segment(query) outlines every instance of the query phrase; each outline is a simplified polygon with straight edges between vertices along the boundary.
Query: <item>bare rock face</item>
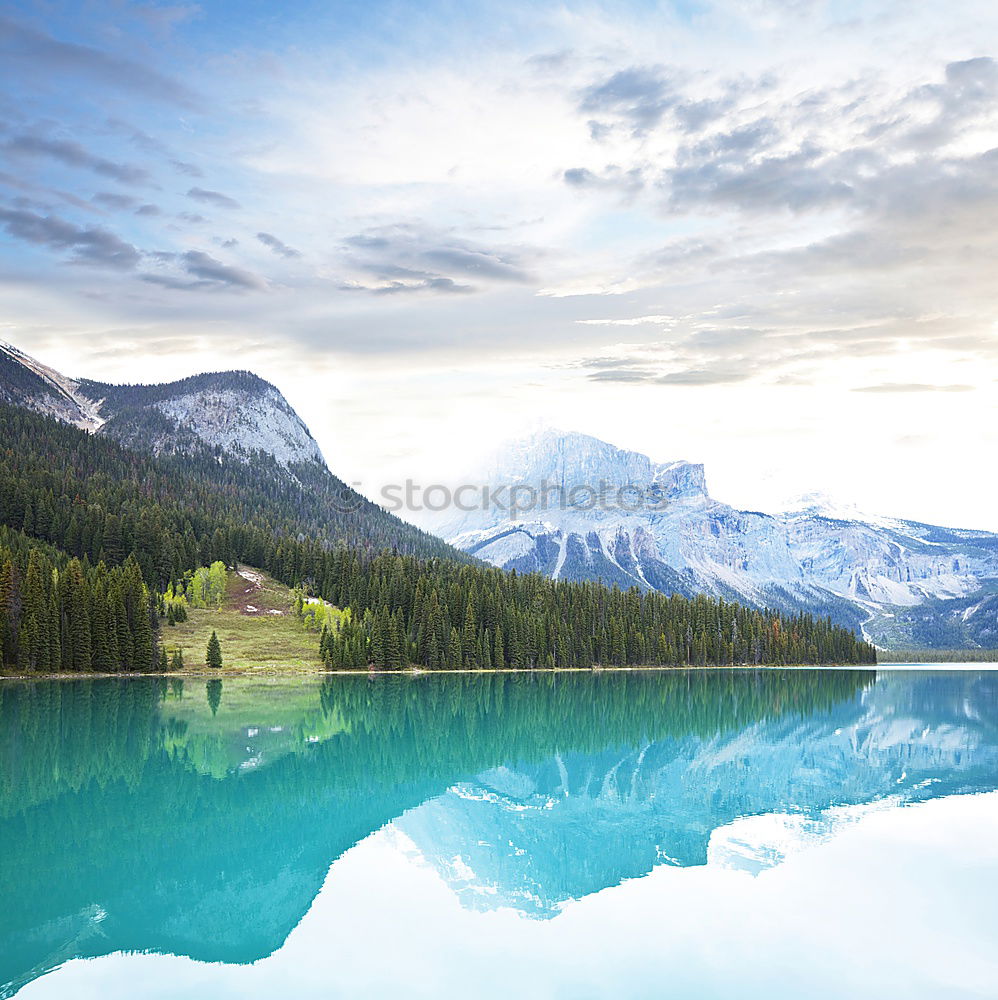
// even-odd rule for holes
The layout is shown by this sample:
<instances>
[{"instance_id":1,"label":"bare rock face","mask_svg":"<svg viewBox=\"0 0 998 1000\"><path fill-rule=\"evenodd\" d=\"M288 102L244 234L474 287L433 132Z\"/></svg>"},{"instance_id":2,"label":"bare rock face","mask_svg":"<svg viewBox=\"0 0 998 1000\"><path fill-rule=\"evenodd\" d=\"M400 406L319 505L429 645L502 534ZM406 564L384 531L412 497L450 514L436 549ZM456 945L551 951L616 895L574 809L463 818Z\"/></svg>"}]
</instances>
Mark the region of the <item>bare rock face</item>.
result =
<instances>
[{"instance_id":1,"label":"bare rock face","mask_svg":"<svg viewBox=\"0 0 998 1000\"><path fill-rule=\"evenodd\" d=\"M0 400L27 408L75 425L92 432L97 431L105 421L98 415L99 405L80 391L78 381L66 377L36 360L8 343L0 341Z\"/></svg>"},{"instance_id":2,"label":"bare rock face","mask_svg":"<svg viewBox=\"0 0 998 1000\"><path fill-rule=\"evenodd\" d=\"M422 524L456 546L498 566L568 580L592 580L686 595L704 593L760 607L828 614L885 647L998 647L998 534L944 528L887 517L870 516L810 494L790 511L774 514L738 510L709 496L702 465L683 461L660 463L585 435L546 431L510 444L486 464L485 481L501 500L508 499L511 484L528 484L537 490L539 501L531 506L528 492L520 492L521 508L512 511L495 504L467 511L448 510L425 516Z\"/></svg>"},{"instance_id":3,"label":"bare rock face","mask_svg":"<svg viewBox=\"0 0 998 1000\"><path fill-rule=\"evenodd\" d=\"M322 454L304 422L273 385L246 371L203 374L170 383L149 385L119 385L67 378L8 344L0 343L0 399L59 419L91 432L111 436L130 446L158 454L178 452L203 445L246 461L262 452L284 467L302 463L324 464Z\"/></svg>"}]
</instances>

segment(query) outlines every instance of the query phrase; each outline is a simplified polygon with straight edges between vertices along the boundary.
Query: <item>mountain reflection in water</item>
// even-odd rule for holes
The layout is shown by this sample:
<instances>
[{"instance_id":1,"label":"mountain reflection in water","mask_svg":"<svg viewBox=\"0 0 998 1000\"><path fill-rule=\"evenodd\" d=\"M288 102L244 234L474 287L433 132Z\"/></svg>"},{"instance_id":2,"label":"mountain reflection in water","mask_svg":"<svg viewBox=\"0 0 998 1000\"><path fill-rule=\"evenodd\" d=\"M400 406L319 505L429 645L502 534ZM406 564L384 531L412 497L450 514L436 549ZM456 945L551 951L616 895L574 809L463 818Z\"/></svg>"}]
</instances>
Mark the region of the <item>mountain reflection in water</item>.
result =
<instances>
[{"instance_id":1,"label":"mountain reflection in water","mask_svg":"<svg viewBox=\"0 0 998 1000\"><path fill-rule=\"evenodd\" d=\"M755 872L782 860L780 837L742 839L739 826L776 813L799 834L826 836L841 806L898 804L998 788L998 674L982 672L764 671L714 670L641 673L339 677L320 682L225 679L210 701L203 683L144 679L0 683L0 993L5 996L72 957L148 950L228 963L252 963L278 950L314 901L333 861L373 832L392 822L471 909L511 907L530 917L552 918L564 903L646 874L659 865L697 866L715 862Z\"/></svg>"}]
</instances>

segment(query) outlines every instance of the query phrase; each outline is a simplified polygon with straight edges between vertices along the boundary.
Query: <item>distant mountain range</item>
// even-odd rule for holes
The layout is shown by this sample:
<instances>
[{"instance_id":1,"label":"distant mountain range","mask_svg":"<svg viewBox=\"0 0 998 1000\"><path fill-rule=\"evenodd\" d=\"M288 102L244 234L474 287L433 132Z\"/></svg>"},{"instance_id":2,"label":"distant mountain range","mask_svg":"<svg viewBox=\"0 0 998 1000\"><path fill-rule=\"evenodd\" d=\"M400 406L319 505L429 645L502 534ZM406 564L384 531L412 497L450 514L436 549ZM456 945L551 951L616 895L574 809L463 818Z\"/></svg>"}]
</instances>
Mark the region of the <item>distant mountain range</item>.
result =
<instances>
[{"instance_id":1,"label":"distant mountain range","mask_svg":"<svg viewBox=\"0 0 998 1000\"><path fill-rule=\"evenodd\" d=\"M495 505L467 510L449 509L426 516L421 526L465 553L506 569L540 573L561 580L590 580L688 596L704 593L759 607L827 614L886 648L998 647L998 535L862 514L813 495L780 515L738 510L709 496L703 465L682 461L660 463L586 435L546 430L509 445L493 458L483 479L494 489L519 484L547 488L548 505L514 511ZM0 401L43 413L134 449L162 456L214 456L246 464L262 491L275 476L303 490L300 505L317 535L330 535L329 524L343 525L331 535L394 544L416 553L468 558L364 499L329 472L308 427L274 386L246 370L204 374L165 384L119 385L68 377L0 341Z\"/></svg>"},{"instance_id":2,"label":"distant mountain range","mask_svg":"<svg viewBox=\"0 0 998 1000\"><path fill-rule=\"evenodd\" d=\"M567 580L593 580L687 595L706 593L757 606L828 614L885 647L998 647L998 535L982 531L945 528L894 518L868 516L813 495L780 515L738 510L709 496L703 465L682 461L660 463L586 435L547 430L508 445L492 459L484 478L493 489L520 483L548 491L548 504L512 512L493 505L466 511L448 510L430 515L422 524L463 550L500 567ZM615 491L629 485L623 500L629 509L621 509ZM530 504L525 493L519 506Z\"/></svg>"}]
</instances>

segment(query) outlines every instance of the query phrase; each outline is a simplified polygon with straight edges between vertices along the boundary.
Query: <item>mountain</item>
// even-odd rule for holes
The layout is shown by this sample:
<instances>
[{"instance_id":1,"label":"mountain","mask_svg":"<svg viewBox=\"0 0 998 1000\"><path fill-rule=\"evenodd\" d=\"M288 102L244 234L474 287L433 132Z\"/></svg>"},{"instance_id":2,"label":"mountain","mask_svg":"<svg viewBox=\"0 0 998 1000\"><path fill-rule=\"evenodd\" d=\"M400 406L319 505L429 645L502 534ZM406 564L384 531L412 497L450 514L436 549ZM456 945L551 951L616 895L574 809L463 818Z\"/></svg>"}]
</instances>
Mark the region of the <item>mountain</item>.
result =
<instances>
[{"instance_id":1,"label":"mountain","mask_svg":"<svg viewBox=\"0 0 998 1000\"><path fill-rule=\"evenodd\" d=\"M766 718L729 731L702 733L691 731L592 752L557 751L544 760L493 767L451 786L445 793L403 814L392 824L415 844L426 863L436 870L469 909L486 911L509 907L535 918L555 919L564 903L646 874L662 863L680 867L712 865L756 873L781 863L796 850L831 838L866 809L888 808L993 789L998 761L994 722L995 681L987 672L956 675L887 673L860 691L825 710Z\"/></svg>"},{"instance_id":2,"label":"mountain","mask_svg":"<svg viewBox=\"0 0 998 1000\"><path fill-rule=\"evenodd\" d=\"M321 452L305 424L274 386L246 370L197 375L166 384L138 385L114 385L91 380L68 378L7 343L0 342L0 399L51 416L88 431L113 437L129 446L157 454L183 452L201 444L247 460L257 451L271 456L284 467L299 463L323 463Z\"/></svg>"},{"instance_id":3,"label":"mountain","mask_svg":"<svg viewBox=\"0 0 998 1000\"><path fill-rule=\"evenodd\" d=\"M870 517L810 494L788 512L777 514L738 510L709 496L703 465L680 461L661 463L585 435L547 430L508 445L491 462L483 478L498 501L466 511L449 510L425 518L423 525L476 557L508 569L539 572L562 580L593 580L687 595L705 593L757 606L830 614L836 622L862 629L865 636L886 647L998 647L998 534L940 527L894 518ZM538 492L533 507L527 490L510 491L514 484L528 484Z\"/></svg>"},{"instance_id":4,"label":"mountain","mask_svg":"<svg viewBox=\"0 0 998 1000\"><path fill-rule=\"evenodd\" d=\"M9 463L0 455L0 521L96 561L101 549L69 523L96 519L89 530L102 535L104 515L126 515L124 552L149 550L143 569L148 584L158 584L170 561L221 557L229 561L243 545L242 559L259 565L264 552L281 539L314 540L325 549L341 543L359 551L396 550L410 555L474 561L434 536L400 520L356 492L330 472L309 429L275 386L244 370L203 374L164 384L120 385L67 377L8 344L0 343L0 438L12 451ZM160 570L153 572L155 544L134 535L145 507L158 507L144 512L163 526L173 518L177 537L161 545ZM179 547L177 538L190 535L192 524L195 536L212 536L216 528L241 542L218 546L201 537ZM290 577L302 569L293 559L287 567L276 566L277 576ZM176 563L175 573L195 569L197 563ZM258 541L247 547L246 535L255 529ZM35 515L40 504L45 511L40 525ZM80 500L88 501L88 516L80 510Z\"/></svg>"}]
</instances>

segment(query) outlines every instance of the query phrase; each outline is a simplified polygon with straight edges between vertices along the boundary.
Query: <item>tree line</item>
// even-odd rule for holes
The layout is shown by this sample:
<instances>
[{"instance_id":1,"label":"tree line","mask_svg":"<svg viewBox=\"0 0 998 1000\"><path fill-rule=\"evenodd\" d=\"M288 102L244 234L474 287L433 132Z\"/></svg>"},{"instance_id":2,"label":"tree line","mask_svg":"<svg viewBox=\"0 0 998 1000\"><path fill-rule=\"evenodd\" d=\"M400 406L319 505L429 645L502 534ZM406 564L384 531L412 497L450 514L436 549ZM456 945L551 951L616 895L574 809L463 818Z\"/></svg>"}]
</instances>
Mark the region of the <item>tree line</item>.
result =
<instances>
[{"instance_id":1,"label":"tree line","mask_svg":"<svg viewBox=\"0 0 998 1000\"><path fill-rule=\"evenodd\" d=\"M130 451L118 443L15 407L0 405L0 525L7 525L12 575L2 613L8 639L3 664L27 664L29 669L138 669L148 660L147 618L154 634L149 664L165 666L154 641L160 615L169 613L161 595L186 591L194 567L245 562L349 612L319 636L324 662L338 668L421 666L487 668L659 664L695 665L875 662L874 649L826 618L758 611L706 597L684 598L506 572L486 566L412 529L376 508L340 513L327 524L319 524L331 507L330 487L303 482L266 463L243 462L207 452L157 457ZM109 607L114 626L95 625L87 655L82 610ZM131 644L102 639L121 625L121 603L129 626L142 632ZM30 601L25 595L31 549L37 551ZM207 578L197 585L208 594L216 581ZM33 610L26 620L21 606L27 601Z\"/></svg>"},{"instance_id":2,"label":"tree line","mask_svg":"<svg viewBox=\"0 0 998 1000\"><path fill-rule=\"evenodd\" d=\"M122 566L109 568L101 561L96 567L38 545L24 535L0 527L0 665L21 673L87 671L107 672L130 671L146 672L158 667L155 611L137 562L129 557Z\"/></svg>"},{"instance_id":3,"label":"tree line","mask_svg":"<svg viewBox=\"0 0 998 1000\"><path fill-rule=\"evenodd\" d=\"M557 581L535 574L520 574L482 566L463 566L443 560L421 561L387 553L369 557L343 550L332 555L322 585L321 597L352 612L334 628L324 627L319 644L325 663L333 669L356 669L370 664L388 670L416 664L432 669L583 668L592 666L777 664L875 663L875 650L849 630L832 624L831 619L750 609L718 599L609 588L598 583Z\"/></svg>"}]
</instances>

